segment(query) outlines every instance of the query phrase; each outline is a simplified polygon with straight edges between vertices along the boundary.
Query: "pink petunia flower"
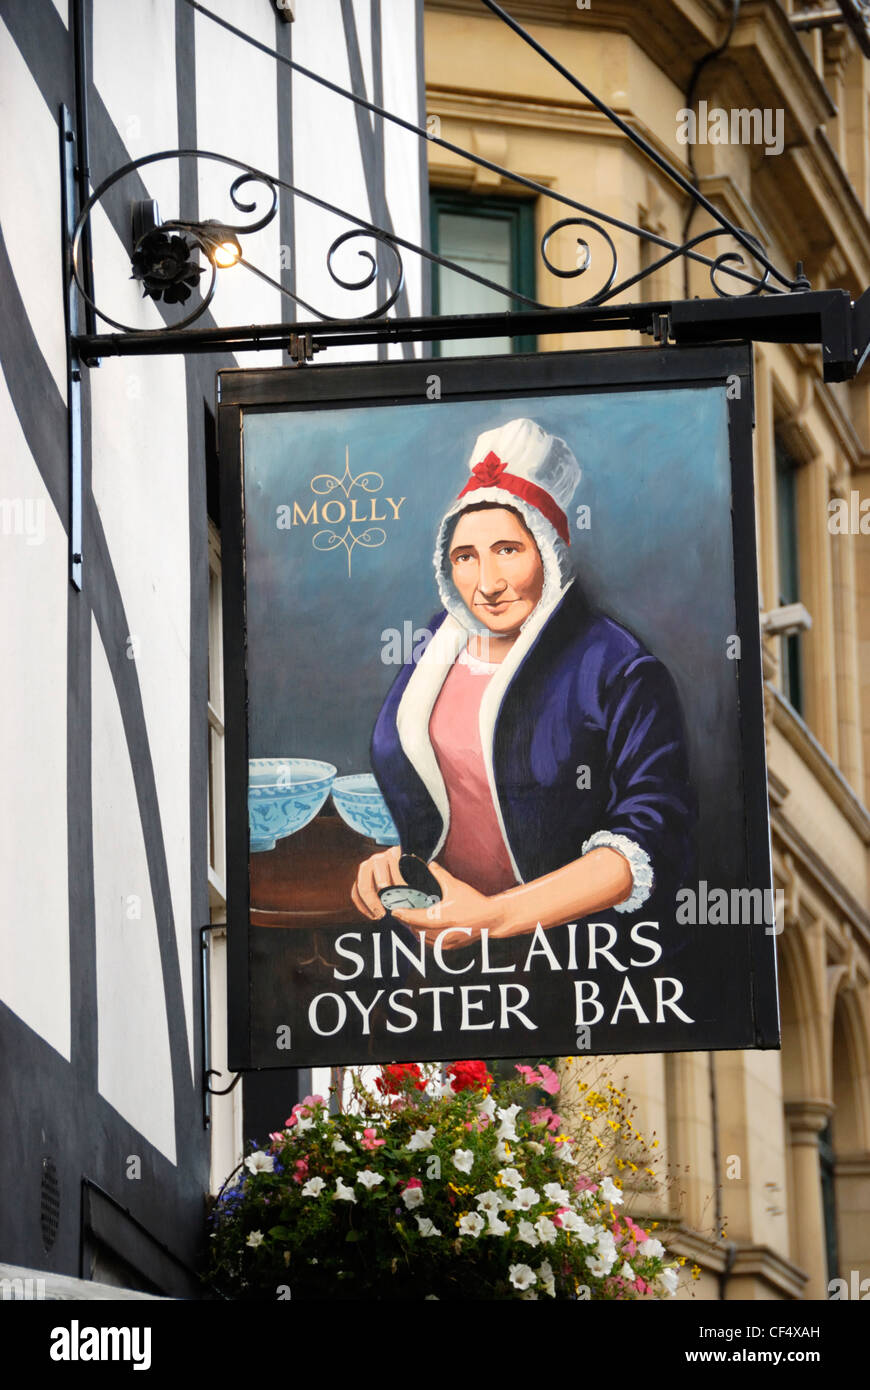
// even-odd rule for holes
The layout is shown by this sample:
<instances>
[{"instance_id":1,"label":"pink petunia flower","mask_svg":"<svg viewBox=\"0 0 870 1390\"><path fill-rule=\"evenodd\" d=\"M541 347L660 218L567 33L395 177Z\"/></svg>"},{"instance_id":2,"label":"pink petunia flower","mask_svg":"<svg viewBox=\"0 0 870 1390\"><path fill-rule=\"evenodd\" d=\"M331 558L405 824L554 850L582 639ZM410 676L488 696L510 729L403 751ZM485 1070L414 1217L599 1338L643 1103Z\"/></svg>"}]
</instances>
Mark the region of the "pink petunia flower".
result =
<instances>
[{"instance_id":1,"label":"pink petunia flower","mask_svg":"<svg viewBox=\"0 0 870 1390\"><path fill-rule=\"evenodd\" d=\"M540 1080L540 1084L547 1094L554 1095L560 1091L561 1087L558 1076L553 1069L542 1063L539 1069Z\"/></svg>"}]
</instances>

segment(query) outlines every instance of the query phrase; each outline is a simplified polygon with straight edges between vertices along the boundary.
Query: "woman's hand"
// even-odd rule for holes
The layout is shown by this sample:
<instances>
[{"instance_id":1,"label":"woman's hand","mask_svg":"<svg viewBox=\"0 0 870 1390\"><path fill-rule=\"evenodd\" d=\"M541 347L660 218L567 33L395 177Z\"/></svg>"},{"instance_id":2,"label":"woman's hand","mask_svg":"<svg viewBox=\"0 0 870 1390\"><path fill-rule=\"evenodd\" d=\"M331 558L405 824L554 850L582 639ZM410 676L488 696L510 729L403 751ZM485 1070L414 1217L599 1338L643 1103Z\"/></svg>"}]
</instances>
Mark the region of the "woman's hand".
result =
<instances>
[{"instance_id":1,"label":"woman's hand","mask_svg":"<svg viewBox=\"0 0 870 1390\"><path fill-rule=\"evenodd\" d=\"M456 928L456 935L442 941L444 949L460 948L475 943L484 927L495 933L501 921L500 903L495 897L488 897L448 872L432 860L427 866L442 888L442 901L426 909L394 908L390 913L399 921L417 931L425 930L434 938L434 934Z\"/></svg>"},{"instance_id":2,"label":"woman's hand","mask_svg":"<svg viewBox=\"0 0 870 1390\"><path fill-rule=\"evenodd\" d=\"M367 917L373 920L380 919L386 915L386 911L378 896L379 890L397 884L404 883L398 868L398 862L402 852L401 846L392 846L387 850L373 855L360 864L355 885L351 890L351 898L357 908Z\"/></svg>"}]
</instances>

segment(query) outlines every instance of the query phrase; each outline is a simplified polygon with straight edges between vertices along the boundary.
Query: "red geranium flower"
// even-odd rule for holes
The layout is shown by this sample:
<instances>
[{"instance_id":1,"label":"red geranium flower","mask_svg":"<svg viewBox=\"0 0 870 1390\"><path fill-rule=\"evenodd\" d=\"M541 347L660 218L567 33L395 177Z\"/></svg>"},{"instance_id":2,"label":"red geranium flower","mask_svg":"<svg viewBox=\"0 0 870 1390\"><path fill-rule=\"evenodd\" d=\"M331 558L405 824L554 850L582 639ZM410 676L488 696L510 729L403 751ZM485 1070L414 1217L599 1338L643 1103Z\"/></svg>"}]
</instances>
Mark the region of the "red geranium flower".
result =
<instances>
[{"instance_id":1,"label":"red geranium flower","mask_svg":"<svg viewBox=\"0 0 870 1390\"><path fill-rule=\"evenodd\" d=\"M421 1073L419 1065L414 1063L385 1064L381 1069L381 1076L376 1079L376 1085L381 1094L398 1095L412 1084L414 1089L420 1091L425 1090L426 1082Z\"/></svg>"},{"instance_id":2,"label":"red geranium flower","mask_svg":"<svg viewBox=\"0 0 870 1390\"><path fill-rule=\"evenodd\" d=\"M457 1093L467 1090L473 1090L477 1089L488 1091L493 1082L493 1077L488 1072L484 1063L479 1060L467 1060L452 1063L446 1068L446 1073L450 1081L451 1088Z\"/></svg>"}]
</instances>

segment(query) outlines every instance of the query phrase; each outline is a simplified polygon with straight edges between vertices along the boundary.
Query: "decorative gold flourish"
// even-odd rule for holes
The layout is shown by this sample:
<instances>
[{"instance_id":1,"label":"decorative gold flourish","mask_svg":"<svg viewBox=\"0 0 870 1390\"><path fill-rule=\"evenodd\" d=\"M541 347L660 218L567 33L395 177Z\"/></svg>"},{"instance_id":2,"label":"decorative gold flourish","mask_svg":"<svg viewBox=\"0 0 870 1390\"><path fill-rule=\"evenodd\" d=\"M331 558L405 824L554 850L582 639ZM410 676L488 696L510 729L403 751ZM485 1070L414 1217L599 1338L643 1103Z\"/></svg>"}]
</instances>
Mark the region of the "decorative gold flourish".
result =
<instances>
[{"instance_id":1,"label":"decorative gold flourish","mask_svg":"<svg viewBox=\"0 0 870 1390\"><path fill-rule=\"evenodd\" d=\"M384 484L383 475L373 470L367 470L354 477L349 471L349 446L346 446L346 464L344 473L340 478L328 473L317 474L310 482L311 491L319 495L330 493L340 487L348 498L354 487L360 486L364 492L371 494L380 491ZM372 483L377 478L377 485ZM323 486L316 486L319 482Z\"/></svg>"},{"instance_id":2,"label":"decorative gold flourish","mask_svg":"<svg viewBox=\"0 0 870 1390\"><path fill-rule=\"evenodd\" d=\"M312 541L314 548L324 551L332 550L344 544L347 551L348 563L348 579L351 575L351 557L354 546L359 544L367 548L377 548L384 544L386 539L386 533L381 527L369 528L356 536L348 526L344 536L340 536L333 530L323 530L318 532L313 536ZM321 538L326 538L320 544Z\"/></svg>"},{"instance_id":3,"label":"decorative gold flourish","mask_svg":"<svg viewBox=\"0 0 870 1390\"><path fill-rule=\"evenodd\" d=\"M379 492L384 486L383 476L375 470L365 470L354 477L349 470L349 446L346 446L345 470L341 477L326 473L317 474L311 479L310 487L313 492L319 495L329 494L340 488L347 499L356 486L369 495ZM312 538L313 547L322 551L329 551L344 545L347 553L348 577L351 578L351 560L354 547L360 545L366 548L378 548L386 542L386 533L381 527L368 527L360 533L354 533L348 525L343 536L331 528L318 531Z\"/></svg>"}]
</instances>

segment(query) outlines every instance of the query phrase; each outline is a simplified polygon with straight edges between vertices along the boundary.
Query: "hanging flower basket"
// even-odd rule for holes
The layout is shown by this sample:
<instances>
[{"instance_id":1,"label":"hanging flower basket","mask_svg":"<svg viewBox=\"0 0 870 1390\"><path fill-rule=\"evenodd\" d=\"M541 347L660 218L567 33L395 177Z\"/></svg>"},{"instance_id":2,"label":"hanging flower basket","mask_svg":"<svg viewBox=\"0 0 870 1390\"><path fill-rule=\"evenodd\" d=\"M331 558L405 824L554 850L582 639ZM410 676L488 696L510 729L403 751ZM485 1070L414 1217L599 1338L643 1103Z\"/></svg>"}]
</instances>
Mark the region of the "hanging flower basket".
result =
<instances>
[{"instance_id":1,"label":"hanging flower basket","mask_svg":"<svg viewBox=\"0 0 870 1390\"><path fill-rule=\"evenodd\" d=\"M210 1219L210 1288L220 1297L243 1300L310 1299L627 1299L673 1295L677 1284L676 1268L659 1241L622 1212L624 1193L611 1177L593 1172L594 1162L563 1129L563 1120L550 1106L531 1104L541 1091L555 1097L560 1082L550 1067L517 1067L517 1080L496 1085L481 1061L466 1061L447 1067L448 1084L427 1076L414 1063L382 1067L374 1095L356 1081L352 1113L331 1114L322 1096L309 1096L296 1107L266 1148L254 1148L216 1201Z\"/></svg>"}]
</instances>

